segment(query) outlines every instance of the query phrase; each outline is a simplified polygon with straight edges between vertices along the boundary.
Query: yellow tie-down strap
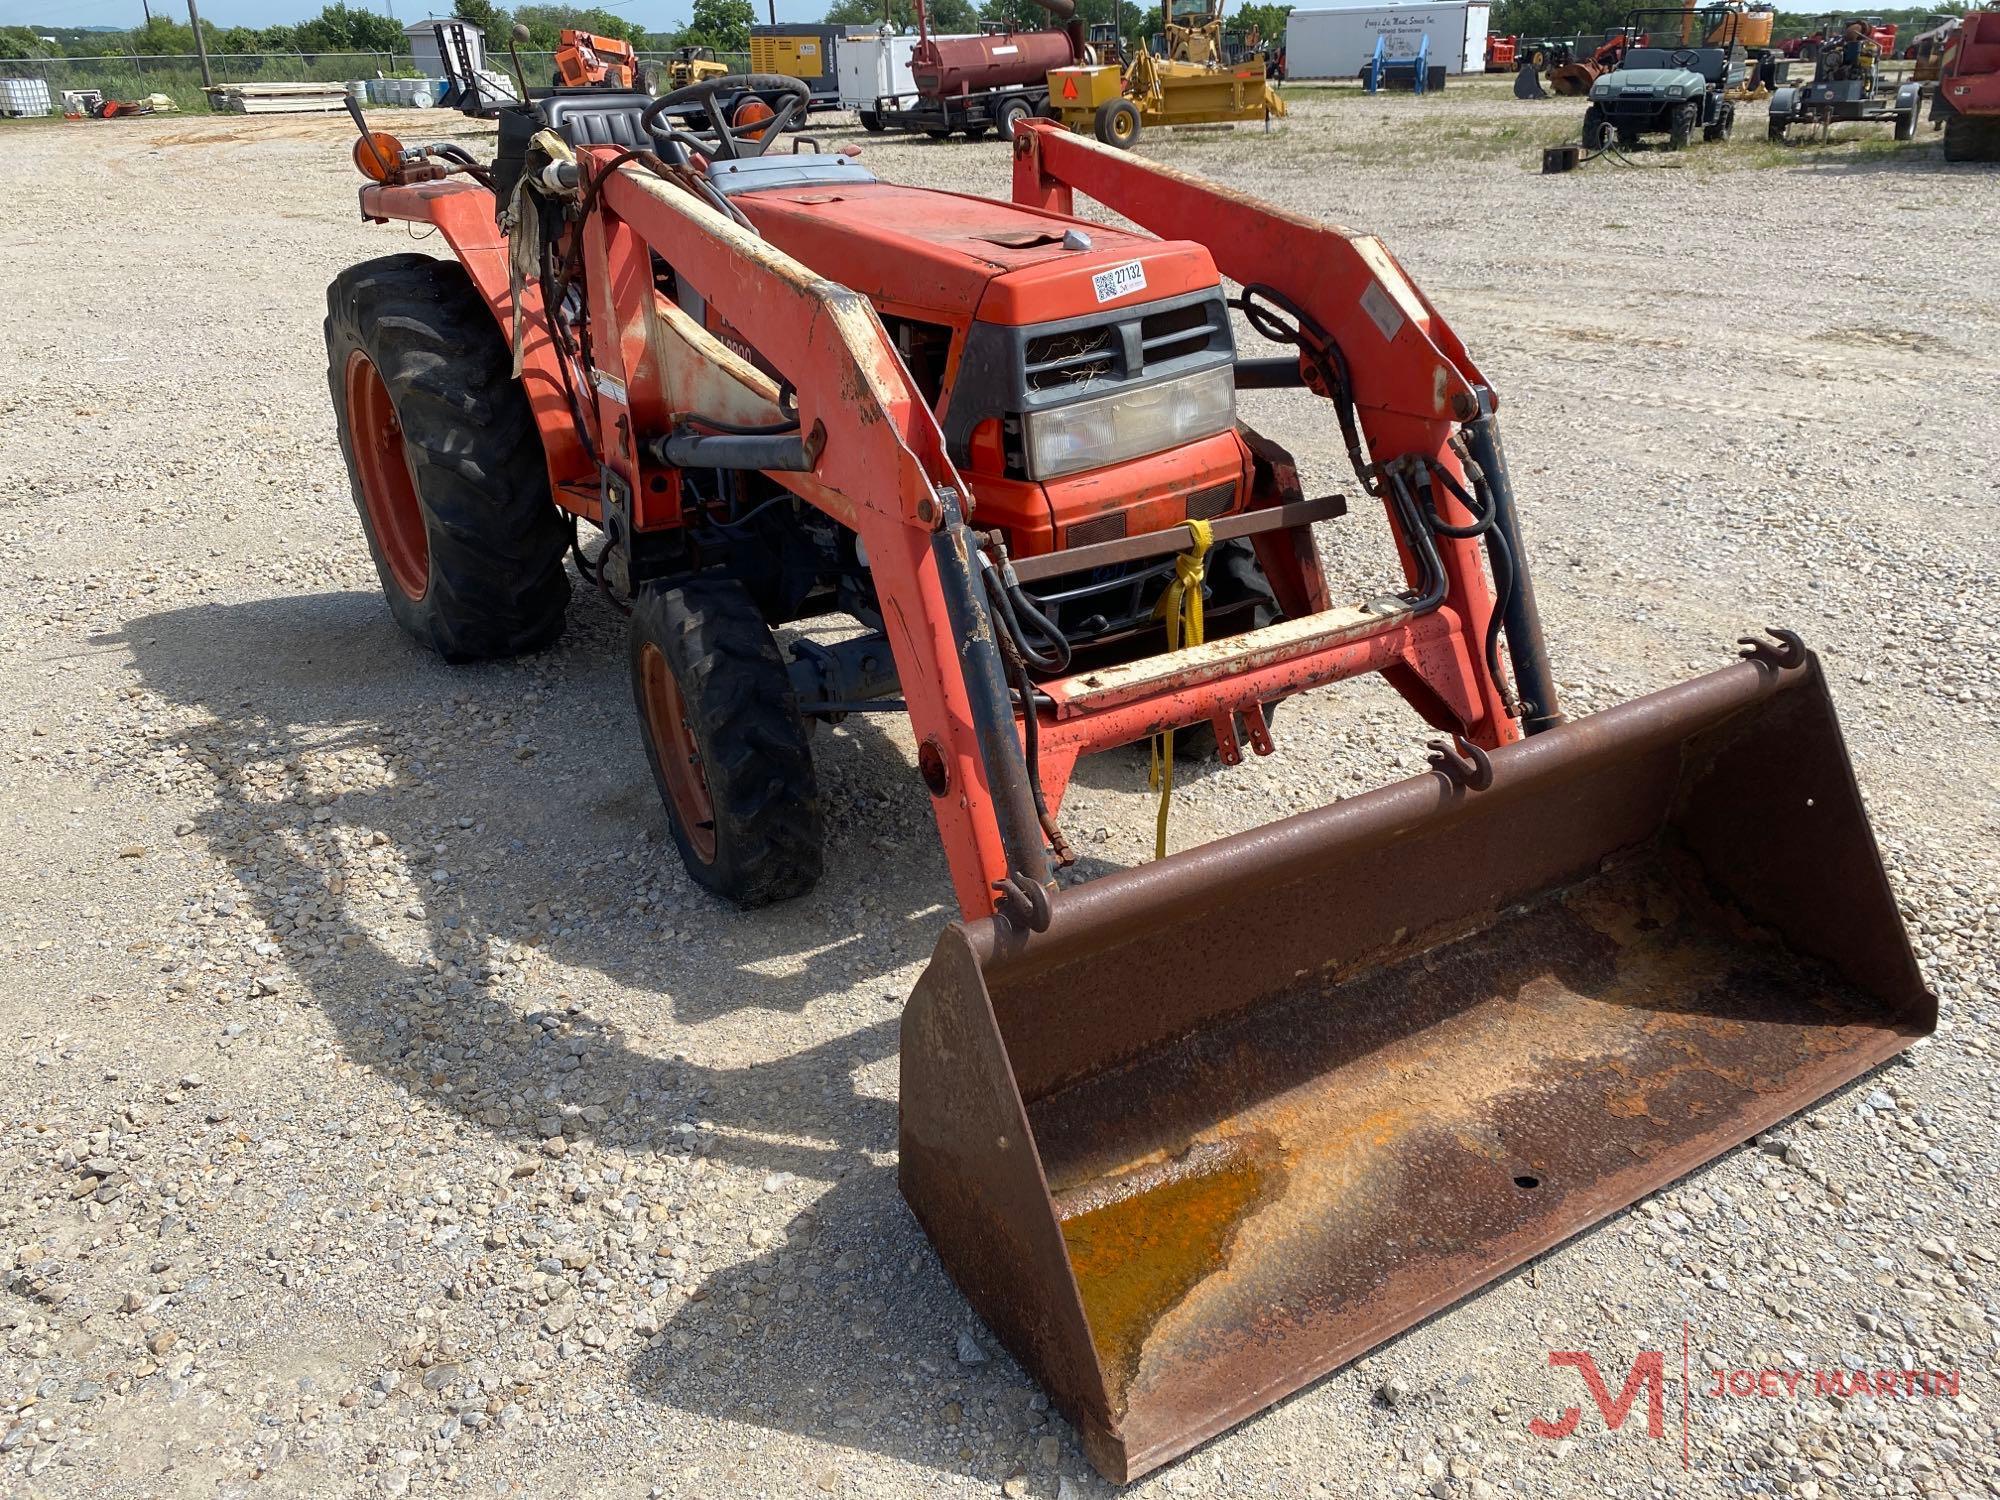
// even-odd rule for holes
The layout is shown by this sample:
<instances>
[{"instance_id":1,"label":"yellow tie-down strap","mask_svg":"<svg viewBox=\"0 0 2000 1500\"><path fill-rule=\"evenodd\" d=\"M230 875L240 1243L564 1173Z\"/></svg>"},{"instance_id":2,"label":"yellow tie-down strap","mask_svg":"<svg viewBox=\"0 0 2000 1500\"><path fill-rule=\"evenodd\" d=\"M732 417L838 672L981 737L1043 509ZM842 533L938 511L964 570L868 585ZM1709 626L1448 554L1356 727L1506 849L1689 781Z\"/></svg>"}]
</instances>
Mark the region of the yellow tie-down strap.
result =
<instances>
[{"instance_id":1,"label":"yellow tie-down strap","mask_svg":"<svg viewBox=\"0 0 2000 1500\"><path fill-rule=\"evenodd\" d=\"M1213 543L1212 526L1207 520L1190 519L1185 523L1194 538L1192 547L1176 557L1175 575L1156 606L1154 615L1164 619L1168 652L1204 643L1203 589L1207 555ZM1160 793L1156 822L1156 859L1163 859L1167 851L1167 831L1173 784L1173 729L1169 728L1151 740L1149 785Z\"/></svg>"}]
</instances>

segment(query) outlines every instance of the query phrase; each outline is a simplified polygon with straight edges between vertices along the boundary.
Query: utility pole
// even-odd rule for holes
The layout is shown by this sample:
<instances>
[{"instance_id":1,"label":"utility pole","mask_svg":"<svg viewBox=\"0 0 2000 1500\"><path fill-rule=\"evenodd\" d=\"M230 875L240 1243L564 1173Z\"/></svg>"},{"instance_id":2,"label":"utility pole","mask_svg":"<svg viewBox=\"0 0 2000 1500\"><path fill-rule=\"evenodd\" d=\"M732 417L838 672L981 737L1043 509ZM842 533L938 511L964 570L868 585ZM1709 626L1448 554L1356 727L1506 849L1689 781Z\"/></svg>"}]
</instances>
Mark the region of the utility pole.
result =
<instances>
[{"instance_id":1,"label":"utility pole","mask_svg":"<svg viewBox=\"0 0 2000 1500\"><path fill-rule=\"evenodd\" d=\"M204 89L212 87L213 81L201 22L195 0L187 0L190 22L194 35Z\"/></svg>"},{"instance_id":2,"label":"utility pole","mask_svg":"<svg viewBox=\"0 0 2000 1500\"><path fill-rule=\"evenodd\" d=\"M142 0L142 9L145 15L145 24L149 29L152 18L149 5L148 0Z\"/></svg>"}]
</instances>

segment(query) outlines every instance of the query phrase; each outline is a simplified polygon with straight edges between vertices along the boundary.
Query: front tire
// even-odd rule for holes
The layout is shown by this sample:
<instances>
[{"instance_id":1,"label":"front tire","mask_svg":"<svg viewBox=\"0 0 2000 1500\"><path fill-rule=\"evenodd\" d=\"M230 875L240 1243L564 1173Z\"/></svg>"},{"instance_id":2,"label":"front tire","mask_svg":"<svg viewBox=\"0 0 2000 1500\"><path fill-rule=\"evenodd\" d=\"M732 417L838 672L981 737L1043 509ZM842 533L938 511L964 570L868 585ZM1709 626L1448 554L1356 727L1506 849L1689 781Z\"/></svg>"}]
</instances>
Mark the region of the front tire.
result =
<instances>
[{"instance_id":1,"label":"front tire","mask_svg":"<svg viewBox=\"0 0 2000 1500\"><path fill-rule=\"evenodd\" d=\"M1094 119L1094 134L1101 143L1121 149L1129 149L1135 145L1141 133L1142 124L1139 111L1129 99L1119 98L1108 101L1099 108Z\"/></svg>"},{"instance_id":2,"label":"front tire","mask_svg":"<svg viewBox=\"0 0 2000 1500\"><path fill-rule=\"evenodd\" d=\"M1586 151L1595 152L1605 149L1613 137L1613 128L1600 107L1594 104L1586 108L1582 131L1582 145ZM1620 130L1619 135L1621 143L1626 132ZM1636 142L1636 131L1632 135Z\"/></svg>"},{"instance_id":3,"label":"front tire","mask_svg":"<svg viewBox=\"0 0 2000 1500\"><path fill-rule=\"evenodd\" d=\"M337 429L355 500L392 616L405 631L452 663L506 657L545 647L561 634L571 587L562 562L570 534L552 501L538 429L523 387L512 375L508 341L462 264L403 253L363 263L340 273L329 286L325 335Z\"/></svg>"},{"instance_id":4,"label":"front tire","mask_svg":"<svg viewBox=\"0 0 2000 1500\"><path fill-rule=\"evenodd\" d=\"M1692 137L1696 116L1692 106L1682 105L1673 110L1670 120L1668 136L1668 149L1677 151L1687 147Z\"/></svg>"},{"instance_id":5,"label":"front tire","mask_svg":"<svg viewBox=\"0 0 2000 1500\"><path fill-rule=\"evenodd\" d=\"M683 864L695 883L746 908L763 906L809 893L822 873L823 820L807 735L778 646L747 590L731 578L707 577L644 588L635 600L629 627L629 655L634 694L647 753Z\"/></svg>"}]
</instances>

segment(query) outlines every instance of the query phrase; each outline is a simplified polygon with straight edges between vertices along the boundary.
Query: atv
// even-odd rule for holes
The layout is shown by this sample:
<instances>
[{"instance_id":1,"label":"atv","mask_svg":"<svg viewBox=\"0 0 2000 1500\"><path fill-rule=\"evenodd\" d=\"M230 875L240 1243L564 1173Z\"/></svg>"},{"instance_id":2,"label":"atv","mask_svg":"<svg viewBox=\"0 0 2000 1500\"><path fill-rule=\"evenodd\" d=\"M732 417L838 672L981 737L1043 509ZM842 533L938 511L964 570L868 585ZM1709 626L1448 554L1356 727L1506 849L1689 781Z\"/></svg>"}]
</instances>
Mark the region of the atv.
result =
<instances>
[{"instance_id":1,"label":"atv","mask_svg":"<svg viewBox=\"0 0 2000 1500\"><path fill-rule=\"evenodd\" d=\"M1726 141L1733 131L1735 107L1724 95L1744 83L1749 68L1743 48L1734 38L1736 12L1718 4L1700 12L1676 10L1642 10L1631 13L1624 33L1645 43L1626 47L1614 68L1591 84L1582 140L1587 150L1600 150L1613 143L1629 150L1645 135L1666 135L1670 150L1687 146L1698 129L1706 142Z\"/></svg>"}]
</instances>

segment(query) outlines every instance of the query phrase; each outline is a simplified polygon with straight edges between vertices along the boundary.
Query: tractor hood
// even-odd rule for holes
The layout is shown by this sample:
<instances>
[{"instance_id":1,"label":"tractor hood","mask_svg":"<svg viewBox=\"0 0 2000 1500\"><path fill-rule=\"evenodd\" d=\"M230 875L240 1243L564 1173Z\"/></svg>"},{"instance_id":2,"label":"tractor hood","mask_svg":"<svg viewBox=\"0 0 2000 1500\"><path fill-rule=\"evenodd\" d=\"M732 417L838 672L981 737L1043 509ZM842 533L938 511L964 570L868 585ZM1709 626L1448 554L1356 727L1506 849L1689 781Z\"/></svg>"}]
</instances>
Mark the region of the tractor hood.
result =
<instances>
[{"instance_id":1,"label":"tractor hood","mask_svg":"<svg viewBox=\"0 0 2000 1500\"><path fill-rule=\"evenodd\" d=\"M1668 67L1619 69L1600 77L1591 87L1590 98L1597 101L1637 98L1673 99L1698 97L1706 90L1706 83L1702 75L1689 69Z\"/></svg>"}]
</instances>

